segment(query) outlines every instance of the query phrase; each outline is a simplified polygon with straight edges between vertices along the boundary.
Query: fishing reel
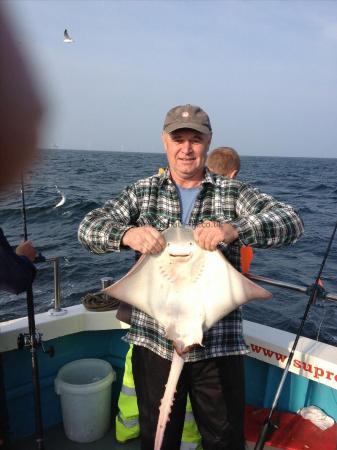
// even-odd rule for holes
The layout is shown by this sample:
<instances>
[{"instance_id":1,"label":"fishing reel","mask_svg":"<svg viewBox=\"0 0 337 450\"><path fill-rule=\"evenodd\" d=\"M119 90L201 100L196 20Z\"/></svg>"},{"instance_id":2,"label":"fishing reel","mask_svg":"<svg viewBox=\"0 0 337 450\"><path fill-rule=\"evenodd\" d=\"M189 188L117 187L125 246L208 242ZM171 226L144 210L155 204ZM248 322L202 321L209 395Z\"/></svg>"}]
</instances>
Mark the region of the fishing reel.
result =
<instances>
[{"instance_id":1,"label":"fishing reel","mask_svg":"<svg viewBox=\"0 0 337 450\"><path fill-rule=\"evenodd\" d=\"M48 354L52 358L55 354L55 350L53 346L49 346L47 350L43 344L42 337L42 333L40 333L36 331L34 334L24 333L20 333L17 339L17 345L19 350L21 350L25 348L38 348L41 346L43 353Z\"/></svg>"},{"instance_id":2,"label":"fishing reel","mask_svg":"<svg viewBox=\"0 0 337 450\"><path fill-rule=\"evenodd\" d=\"M321 299L322 300L326 299L327 293L323 286L315 283L307 287L306 294L309 296L313 295L313 304L315 305L317 301L317 300Z\"/></svg>"},{"instance_id":3,"label":"fishing reel","mask_svg":"<svg viewBox=\"0 0 337 450\"><path fill-rule=\"evenodd\" d=\"M40 252L36 255L34 262L34 264L45 262L47 261L46 257Z\"/></svg>"}]
</instances>

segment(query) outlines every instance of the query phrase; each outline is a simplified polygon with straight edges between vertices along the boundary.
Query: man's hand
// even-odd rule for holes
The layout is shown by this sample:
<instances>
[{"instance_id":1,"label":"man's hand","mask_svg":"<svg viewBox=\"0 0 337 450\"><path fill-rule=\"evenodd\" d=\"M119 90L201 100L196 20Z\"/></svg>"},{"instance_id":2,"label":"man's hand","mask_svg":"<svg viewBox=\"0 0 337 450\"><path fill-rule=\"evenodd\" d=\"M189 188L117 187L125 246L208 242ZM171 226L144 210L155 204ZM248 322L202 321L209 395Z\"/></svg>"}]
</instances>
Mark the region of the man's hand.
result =
<instances>
[{"instance_id":1,"label":"man's hand","mask_svg":"<svg viewBox=\"0 0 337 450\"><path fill-rule=\"evenodd\" d=\"M227 223L221 225L219 222L209 221L205 221L198 225L194 231L194 236L195 240L200 247L206 250L213 251L217 248L218 244L221 242L228 244L236 240L239 236L237 230L231 225Z\"/></svg>"},{"instance_id":2,"label":"man's hand","mask_svg":"<svg viewBox=\"0 0 337 450\"><path fill-rule=\"evenodd\" d=\"M19 244L15 251L16 254L20 256L24 256L28 258L33 263L36 257L36 251L34 247L33 246L31 241L23 241L23 242Z\"/></svg>"},{"instance_id":3,"label":"man's hand","mask_svg":"<svg viewBox=\"0 0 337 450\"><path fill-rule=\"evenodd\" d=\"M164 238L160 232L151 226L143 226L129 229L124 235L122 239L122 244L131 248L143 254L156 254L162 251L165 247L166 243Z\"/></svg>"}]
</instances>

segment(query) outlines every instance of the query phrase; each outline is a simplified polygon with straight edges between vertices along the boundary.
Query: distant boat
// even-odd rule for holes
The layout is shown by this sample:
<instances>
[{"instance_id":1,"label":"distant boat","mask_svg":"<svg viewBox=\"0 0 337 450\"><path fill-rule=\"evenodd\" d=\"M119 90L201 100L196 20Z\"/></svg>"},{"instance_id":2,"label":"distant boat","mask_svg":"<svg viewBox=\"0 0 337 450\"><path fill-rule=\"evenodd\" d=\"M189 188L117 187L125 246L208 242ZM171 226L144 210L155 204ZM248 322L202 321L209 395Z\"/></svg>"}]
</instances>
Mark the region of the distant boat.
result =
<instances>
[{"instance_id":1,"label":"distant boat","mask_svg":"<svg viewBox=\"0 0 337 450\"><path fill-rule=\"evenodd\" d=\"M67 29L65 29L64 32L64 43L73 43L73 40L68 33Z\"/></svg>"}]
</instances>

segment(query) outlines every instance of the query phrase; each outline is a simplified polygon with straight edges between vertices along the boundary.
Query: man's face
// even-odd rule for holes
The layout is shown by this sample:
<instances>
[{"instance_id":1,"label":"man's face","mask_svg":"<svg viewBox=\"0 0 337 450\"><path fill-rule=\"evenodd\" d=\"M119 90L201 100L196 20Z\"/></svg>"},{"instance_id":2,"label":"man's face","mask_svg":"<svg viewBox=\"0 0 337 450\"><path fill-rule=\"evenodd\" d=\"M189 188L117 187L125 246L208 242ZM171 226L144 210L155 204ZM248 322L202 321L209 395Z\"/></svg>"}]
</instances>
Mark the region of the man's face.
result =
<instances>
[{"instance_id":1,"label":"man's face","mask_svg":"<svg viewBox=\"0 0 337 450\"><path fill-rule=\"evenodd\" d=\"M171 175L175 181L194 179L202 179L208 150L211 140L211 134L203 134L191 129L182 129L169 133L163 132L162 136L164 147L166 151L171 174Z\"/></svg>"}]
</instances>

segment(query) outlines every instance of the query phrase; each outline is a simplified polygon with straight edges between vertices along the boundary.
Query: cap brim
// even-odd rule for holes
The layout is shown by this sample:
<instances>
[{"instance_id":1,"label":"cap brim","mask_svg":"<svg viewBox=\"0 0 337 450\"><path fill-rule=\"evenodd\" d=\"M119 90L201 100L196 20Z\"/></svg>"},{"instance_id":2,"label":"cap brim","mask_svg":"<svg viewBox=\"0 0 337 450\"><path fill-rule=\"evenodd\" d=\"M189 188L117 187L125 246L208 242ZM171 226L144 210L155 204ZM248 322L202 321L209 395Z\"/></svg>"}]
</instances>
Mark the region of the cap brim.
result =
<instances>
[{"instance_id":1,"label":"cap brim","mask_svg":"<svg viewBox=\"0 0 337 450\"><path fill-rule=\"evenodd\" d=\"M177 130L182 129L191 129L199 132L203 134L207 134L211 133L211 130L206 126L205 126L198 124L186 122L185 123L173 124L169 125L163 129L165 132L170 133Z\"/></svg>"}]
</instances>

